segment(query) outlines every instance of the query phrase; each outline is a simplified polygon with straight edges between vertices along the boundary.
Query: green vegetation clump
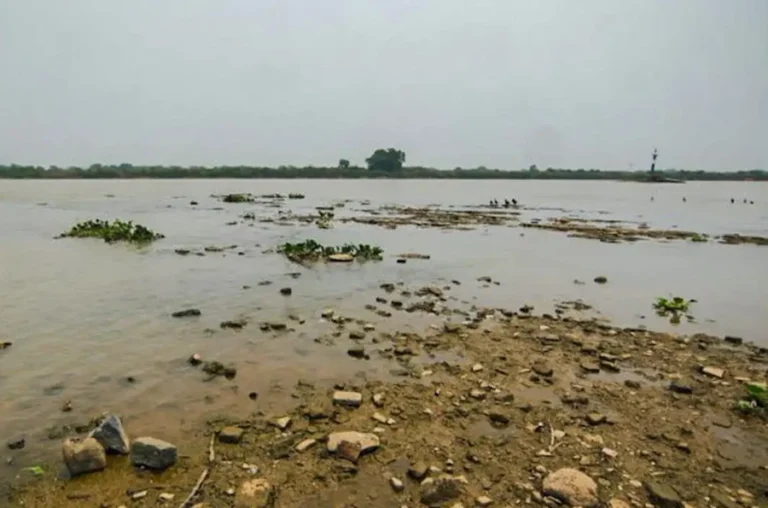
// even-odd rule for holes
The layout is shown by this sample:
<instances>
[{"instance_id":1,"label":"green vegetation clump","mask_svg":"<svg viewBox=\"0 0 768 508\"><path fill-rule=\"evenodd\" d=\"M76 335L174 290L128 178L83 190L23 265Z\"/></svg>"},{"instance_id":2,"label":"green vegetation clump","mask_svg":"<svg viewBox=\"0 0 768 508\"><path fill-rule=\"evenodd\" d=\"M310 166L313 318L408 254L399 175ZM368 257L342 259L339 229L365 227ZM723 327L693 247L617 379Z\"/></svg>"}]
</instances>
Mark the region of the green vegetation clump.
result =
<instances>
[{"instance_id":1,"label":"green vegetation clump","mask_svg":"<svg viewBox=\"0 0 768 508\"><path fill-rule=\"evenodd\" d=\"M354 259L360 261L381 260L383 251L380 247L363 244L356 245L352 244L345 244L341 246L325 246L311 239L298 243L285 243L279 246L277 251L295 262L306 262L330 260L335 256L340 260L350 260Z\"/></svg>"},{"instance_id":2,"label":"green vegetation clump","mask_svg":"<svg viewBox=\"0 0 768 508\"><path fill-rule=\"evenodd\" d=\"M736 403L736 409L741 412L749 414L757 414L768 418L768 386L764 383L748 383L746 386L746 392L745 397Z\"/></svg>"},{"instance_id":3,"label":"green vegetation clump","mask_svg":"<svg viewBox=\"0 0 768 508\"><path fill-rule=\"evenodd\" d=\"M681 297L675 297L669 298L661 297L657 297L656 301L653 303L653 307L658 315L664 317L669 317L672 324L677 324L681 321L681 316L687 314L691 305L697 301L693 299L687 300ZM688 315L688 320L693 320L692 316Z\"/></svg>"},{"instance_id":4,"label":"green vegetation clump","mask_svg":"<svg viewBox=\"0 0 768 508\"><path fill-rule=\"evenodd\" d=\"M694 233L689 239L693 242L701 243L708 242L709 238L708 239L708 235L704 234Z\"/></svg>"},{"instance_id":5,"label":"green vegetation clump","mask_svg":"<svg viewBox=\"0 0 768 508\"><path fill-rule=\"evenodd\" d=\"M125 242L140 244L150 243L156 240L164 238L164 235L154 232L142 225L135 224L131 221L124 221L117 219L111 222L97 219L78 223L59 237L80 238L100 238L108 243Z\"/></svg>"}]
</instances>

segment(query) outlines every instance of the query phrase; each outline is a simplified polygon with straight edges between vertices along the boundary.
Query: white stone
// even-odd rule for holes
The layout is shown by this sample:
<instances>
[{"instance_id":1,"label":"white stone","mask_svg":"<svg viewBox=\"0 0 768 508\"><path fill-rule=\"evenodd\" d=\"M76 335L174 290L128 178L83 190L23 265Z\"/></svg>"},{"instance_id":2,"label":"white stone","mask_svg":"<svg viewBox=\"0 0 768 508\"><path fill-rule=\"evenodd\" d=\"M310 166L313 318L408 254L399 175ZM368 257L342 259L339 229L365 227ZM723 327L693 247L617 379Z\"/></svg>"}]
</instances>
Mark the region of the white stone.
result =
<instances>
[{"instance_id":1,"label":"white stone","mask_svg":"<svg viewBox=\"0 0 768 508\"><path fill-rule=\"evenodd\" d=\"M724 369L719 368L715 367L708 367L703 367L702 371L704 374L721 379L723 378L725 373Z\"/></svg>"},{"instance_id":2,"label":"white stone","mask_svg":"<svg viewBox=\"0 0 768 508\"><path fill-rule=\"evenodd\" d=\"M334 404L352 407L359 407L362 402L362 394L357 392L341 391L336 391L333 395L333 400Z\"/></svg>"},{"instance_id":3,"label":"white stone","mask_svg":"<svg viewBox=\"0 0 768 508\"><path fill-rule=\"evenodd\" d=\"M379 447L380 443L378 436L374 434L370 434L353 431L346 431L342 432L336 432L332 433L328 436L327 449L330 452L335 453L340 443L346 441L359 446L361 453L373 450Z\"/></svg>"},{"instance_id":4,"label":"white stone","mask_svg":"<svg viewBox=\"0 0 768 508\"><path fill-rule=\"evenodd\" d=\"M171 493L162 493L158 495L159 499L160 500L165 502L172 501L175 497L175 495Z\"/></svg>"},{"instance_id":5,"label":"white stone","mask_svg":"<svg viewBox=\"0 0 768 508\"><path fill-rule=\"evenodd\" d=\"M404 490L404 485L402 481L395 477L391 477L390 479L390 483L392 487L396 492L400 492Z\"/></svg>"},{"instance_id":6,"label":"white stone","mask_svg":"<svg viewBox=\"0 0 768 508\"><path fill-rule=\"evenodd\" d=\"M300 452L303 452L315 445L318 442L314 439L309 438L302 441L296 446L296 450Z\"/></svg>"},{"instance_id":7,"label":"white stone","mask_svg":"<svg viewBox=\"0 0 768 508\"><path fill-rule=\"evenodd\" d=\"M274 499L272 486L264 479L253 479L244 482L238 490L235 496L235 508L265 508L272 506Z\"/></svg>"},{"instance_id":8,"label":"white stone","mask_svg":"<svg viewBox=\"0 0 768 508\"><path fill-rule=\"evenodd\" d=\"M479 372L483 370L484 368L482 364L478 363L477 363L472 366L472 372Z\"/></svg>"},{"instance_id":9,"label":"white stone","mask_svg":"<svg viewBox=\"0 0 768 508\"><path fill-rule=\"evenodd\" d=\"M291 425L292 421L290 417L287 416L285 417L280 418L274 422L274 425L281 430L285 430Z\"/></svg>"},{"instance_id":10,"label":"white stone","mask_svg":"<svg viewBox=\"0 0 768 508\"><path fill-rule=\"evenodd\" d=\"M603 456L604 455L610 458L615 458L618 456L618 452L612 449L606 447L602 449Z\"/></svg>"},{"instance_id":11,"label":"white stone","mask_svg":"<svg viewBox=\"0 0 768 508\"><path fill-rule=\"evenodd\" d=\"M477 505L482 507L486 507L492 505L493 501L490 497L486 496L479 496L476 500Z\"/></svg>"}]
</instances>

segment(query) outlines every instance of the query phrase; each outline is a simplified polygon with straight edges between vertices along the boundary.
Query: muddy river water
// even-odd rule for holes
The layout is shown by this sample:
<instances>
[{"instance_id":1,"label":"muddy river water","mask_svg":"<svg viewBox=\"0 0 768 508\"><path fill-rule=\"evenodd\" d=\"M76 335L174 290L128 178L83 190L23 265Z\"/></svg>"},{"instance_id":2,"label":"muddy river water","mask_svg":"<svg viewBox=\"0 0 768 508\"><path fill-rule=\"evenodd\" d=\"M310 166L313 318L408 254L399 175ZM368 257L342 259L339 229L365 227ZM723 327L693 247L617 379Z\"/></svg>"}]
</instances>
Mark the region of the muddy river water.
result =
<instances>
[{"instance_id":1,"label":"muddy river water","mask_svg":"<svg viewBox=\"0 0 768 508\"><path fill-rule=\"evenodd\" d=\"M251 411L242 393L257 392L259 409L284 403L286 389L300 379L330 383L343 376L388 376L387 366L339 355L346 345L330 346L314 341L332 328L318 318L322 309L331 307L351 316L372 319L365 309L382 282L404 281L410 286L460 280L451 295L469 304L510 308L530 304L539 312L551 312L557 302L580 299L619 325L739 336L768 347L768 246L650 240L613 244L510 225L474 227L469 231L401 226L395 229L341 222L331 229L238 219L246 211L261 217L277 217L279 210L301 213L348 200L335 214L339 217L389 205L473 207L492 199L516 198L522 205L521 218L528 220L559 216L639 222L654 228L677 228L710 234L736 233L768 237L768 186L757 183L690 183L683 185L654 185L610 182L225 180L123 181L0 181L0 340L14 343L0 353L0 442L24 435L28 446L14 459L26 465L58 453L59 441L46 439L53 426L86 421L106 410L120 413L136 433L146 429L173 439L207 414ZM381 245L386 254L379 263L301 267L270 251L280 243L308 238L329 244L351 242ZM52 239L76 222L93 218L133 220L167 236L150 247L139 249L92 240ZM696 321L675 326L654 314L651 305L656 297L670 295L697 299L691 311ZM199 371L190 371L186 360L192 352L238 366L236 383L207 382ZM273 203L223 204L211 195L232 192L306 194L305 200L285 200L278 209ZM440 319L402 313L376 323L379 330L420 329ZM307 321L293 331L276 337L259 331L258 321L288 322L293 314ZM174 250L234 245L237 249L180 257ZM220 321L247 318L253 323L240 331L220 330ZM181 320L169 317L172 312L189 307L200 308L201 317ZM431 259L395 263L400 252L428 253ZM480 276L491 276L499 285L477 282ZM591 282L599 274L608 278L607 285ZM292 296L281 296L282 287L292 287ZM61 412L66 401L72 402L72 412Z\"/></svg>"}]
</instances>

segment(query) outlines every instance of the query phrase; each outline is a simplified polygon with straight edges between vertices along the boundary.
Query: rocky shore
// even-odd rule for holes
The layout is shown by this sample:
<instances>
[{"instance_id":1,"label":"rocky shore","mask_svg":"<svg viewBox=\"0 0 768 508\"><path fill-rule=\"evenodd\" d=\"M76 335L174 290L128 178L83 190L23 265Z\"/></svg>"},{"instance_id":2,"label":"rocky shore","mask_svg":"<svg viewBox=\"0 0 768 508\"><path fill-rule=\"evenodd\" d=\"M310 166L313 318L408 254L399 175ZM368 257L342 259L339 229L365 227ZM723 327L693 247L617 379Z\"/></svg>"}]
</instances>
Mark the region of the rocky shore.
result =
<instances>
[{"instance_id":1,"label":"rocky shore","mask_svg":"<svg viewBox=\"0 0 768 508\"><path fill-rule=\"evenodd\" d=\"M768 351L731 336L725 340L701 334L684 336L615 327L593 319L533 314L530 309L448 308L447 288L410 289L389 285L381 288L389 299L395 290L419 300L392 308L393 312L428 312L443 319L421 333L378 333L367 321L344 318L328 308L316 317L336 325L335 341L349 340L349 354L362 361L389 362L392 376L387 380L344 379L329 387L302 380L291 389L291 409L278 415L255 412L248 419L215 418L172 448L174 457L158 469L133 457L154 440L138 439L128 443L111 419L105 443L130 455L96 456L94 472L71 477L50 475L13 486L11 503L31 507L108 507L173 506L205 508L232 507L437 507L512 506L709 507L768 506L768 422L764 411L736 409L749 383L765 383L768 378Z\"/></svg>"}]
</instances>

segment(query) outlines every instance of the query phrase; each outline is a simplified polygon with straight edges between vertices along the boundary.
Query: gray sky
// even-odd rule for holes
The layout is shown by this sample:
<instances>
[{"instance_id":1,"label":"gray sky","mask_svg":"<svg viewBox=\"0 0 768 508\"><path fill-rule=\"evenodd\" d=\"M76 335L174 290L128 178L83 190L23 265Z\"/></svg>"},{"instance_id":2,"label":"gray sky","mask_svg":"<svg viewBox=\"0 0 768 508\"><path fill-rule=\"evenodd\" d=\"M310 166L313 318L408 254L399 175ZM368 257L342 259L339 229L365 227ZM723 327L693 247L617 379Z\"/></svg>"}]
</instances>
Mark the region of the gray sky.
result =
<instances>
[{"instance_id":1,"label":"gray sky","mask_svg":"<svg viewBox=\"0 0 768 508\"><path fill-rule=\"evenodd\" d=\"M57 0L0 0L0 162L69 165L121 162L171 164L331 165L343 156L361 165L374 148L395 146L406 151L408 165L517 168L526 166L620 169L647 167L651 148L659 146L661 166L706 169L768 168L768 0Z\"/></svg>"}]
</instances>

